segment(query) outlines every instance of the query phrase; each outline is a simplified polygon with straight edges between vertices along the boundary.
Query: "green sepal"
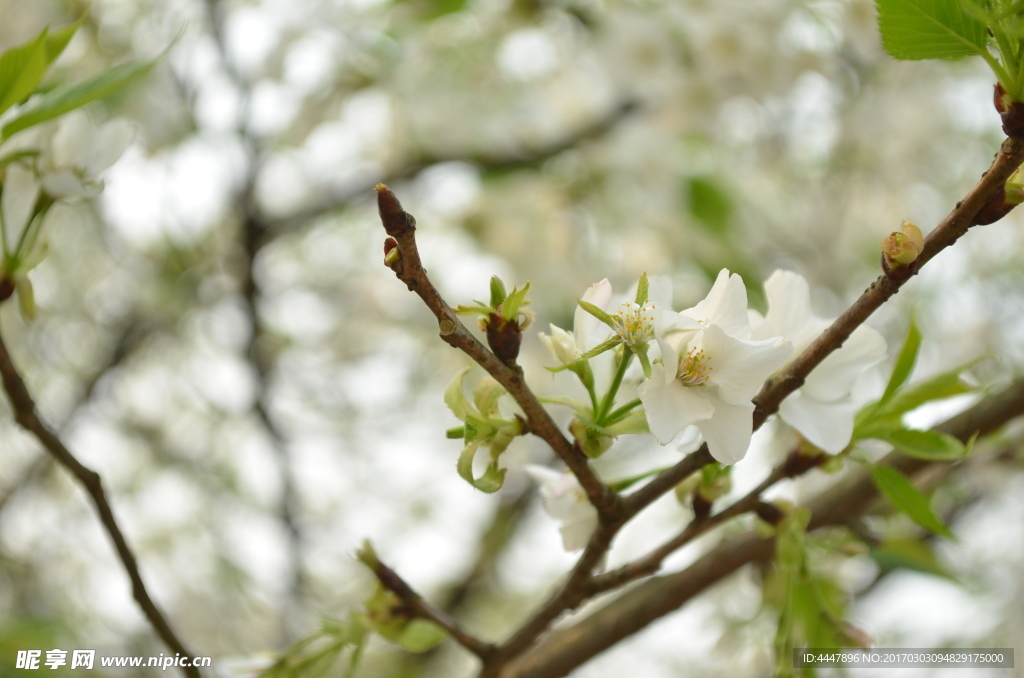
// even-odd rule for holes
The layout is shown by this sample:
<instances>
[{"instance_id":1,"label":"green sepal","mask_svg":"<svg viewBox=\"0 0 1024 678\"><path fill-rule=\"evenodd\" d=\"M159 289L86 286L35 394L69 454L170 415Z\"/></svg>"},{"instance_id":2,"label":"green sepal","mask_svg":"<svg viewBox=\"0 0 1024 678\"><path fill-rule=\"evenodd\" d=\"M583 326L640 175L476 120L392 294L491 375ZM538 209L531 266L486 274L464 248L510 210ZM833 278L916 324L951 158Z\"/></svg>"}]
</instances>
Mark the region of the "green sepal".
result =
<instances>
[{"instance_id":1,"label":"green sepal","mask_svg":"<svg viewBox=\"0 0 1024 678\"><path fill-rule=\"evenodd\" d=\"M497 275L491 277L490 282L490 304L491 308L496 308L503 303L508 295L504 283Z\"/></svg>"},{"instance_id":2,"label":"green sepal","mask_svg":"<svg viewBox=\"0 0 1024 678\"><path fill-rule=\"evenodd\" d=\"M586 361L609 350L611 350L622 344L618 337L612 337L591 349L582 355L576 362Z\"/></svg>"},{"instance_id":3,"label":"green sepal","mask_svg":"<svg viewBox=\"0 0 1024 678\"><path fill-rule=\"evenodd\" d=\"M635 303L639 306L643 306L648 301L649 289L649 280L645 271L640 277L635 298Z\"/></svg>"},{"instance_id":4,"label":"green sepal","mask_svg":"<svg viewBox=\"0 0 1024 678\"><path fill-rule=\"evenodd\" d=\"M928 496L916 488L906 476L894 468L886 466L871 466L871 473L875 484L884 496L888 498L895 508L904 513L920 526L936 534L953 539L955 538L948 528L932 510Z\"/></svg>"},{"instance_id":5,"label":"green sepal","mask_svg":"<svg viewBox=\"0 0 1024 678\"><path fill-rule=\"evenodd\" d=\"M602 309L590 302L579 299L578 301L578 305L593 316L611 328L615 330L615 323L612 317Z\"/></svg>"}]
</instances>

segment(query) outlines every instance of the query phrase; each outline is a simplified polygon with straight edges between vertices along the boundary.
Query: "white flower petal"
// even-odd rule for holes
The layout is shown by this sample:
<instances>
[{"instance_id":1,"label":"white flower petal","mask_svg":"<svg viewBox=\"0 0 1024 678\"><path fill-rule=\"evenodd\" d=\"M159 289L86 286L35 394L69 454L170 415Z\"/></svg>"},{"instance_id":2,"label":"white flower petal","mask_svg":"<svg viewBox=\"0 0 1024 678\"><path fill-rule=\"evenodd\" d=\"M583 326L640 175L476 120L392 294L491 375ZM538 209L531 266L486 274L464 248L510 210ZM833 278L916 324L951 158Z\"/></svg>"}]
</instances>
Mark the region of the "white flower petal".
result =
<instances>
[{"instance_id":1,"label":"white flower petal","mask_svg":"<svg viewBox=\"0 0 1024 678\"><path fill-rule=\"evenodd\" d=\"M49 163L53 168L76 167L82 168L86 166L90 153L91 143L97 131L83 110L76 110L61 118L56 130L51 139Z\"/></svg>"},{"instance_id":2,"label":"white flower petal","mask_svg":"<svg viewBox=\"0 0 1024 678\"><path fill-rule=\"evenodd\" d=\"M543 333L539 333L539 339L549 351L555 361L563 365L572 363L580 357L581 353L577 346L576 339L568 332L552 324L550 326L551 334L547 335Z\"/></svg>"},{"instance_id":3,"label":"white flower petal","mask_svg":"<svg viewBox=\"0 0 1024 678\"><path fill-rule=\"evenodd\" d=\"M663 365L655 364L652 368L652 378L641 384L638 388L637 393L644 406L650 430L661 445L669 444L684 428L714 415L714 408L702 394L708 389L688 387L677 381L674 372L668 372ZM667 346L662 349L670 354L666 360L675 356Z\"/></svg>"},{"instance_id":4,"label":"white flower petal","mask_svg":"<svg viewBox=\"0 0 1024 678\"><path fill-rule=\"evenodd\" d=\"M772 339L756 342L743 341L728 335L717 325L709 325L701 334L699 346L706 354L712 369L709 376L709 383L717 385L721 399L733 404L748 403L760 389L766 379L786 363L792 355L792 344L786 340Z\"/></svg>"},{"instance_id":5,"label":"white flower petal","mask_svg":"<svg viewBox=\"0 0 1024 678\"><path fill-rule=\"evenodd\" d=\"M567 472L557 472L549 468L533 464L525 466L527 473L539 484L541 498L546 512L561 523L560 530L566 551L574 551L585 547L598 522L596 509L589 502L581 486L572 474Z\"/></svg>"},{"instance_id":6,"label":"white flower petal","mask_svg":"<svg viewBox=\"0 0 1024 678\"><path fill-rule=\"evenodd\" d=\"M755 406L749 402L742 404L730 404L709 395L708 399L714 408L714 417L696 423L708 445L709 452L718 461L724 464L733 464L741 460L749 447L752 434L752 414Z\"/></svg>"},{"instance_id":7,"label":"white flower petal","mask_svg":"<svg viewBox=\"0 0 1024 678\"><path fill-rule=\"evenodd\" d=\"M601 321L586 311L578 305L574 315L574 334L577 345L581 352L585 352L596 346L610 334L611 329ZM607 311L611 300L613 291L611 283L605 278L589 287L580 299Z\"/></svg>"},{"instance_id":8,"label":"white flower petal","mask_svg":"<svg viewBox=\"0 0 1024 678\"><path fill-rule=\"evenodd\" d=\"M801 275L788 271L776 270L763 285L769 306L768 314L752 333L753 339L763 339L773 336L783 336L792 341L798 351L802 351L825 329L829 326L830 322L814 315L811 308L810 291L807 281Z\"/></svg>"},{"instance_id":9,"label":"white flower petal","mask_svg":"<svg viewBox=\"0 0 1024 678\"><path fill-rule=\"evenodd\" d=\"M89 176L94 177L108 168L118 160L131 142L135 134L135 126L125 119L115 119L104 124L90 145L91 153L82 167Z\"/></svg>"},{"instance_id":10,"label":"white flower petal","mask_svg":"<svg viewBox=\"0 0 1024 678\"><path fill-rule=\"evenodd\" d=\"M791 394L780 404L779 413L785 422L797 429L806 439L829 454L839 454L849 443L853 433L854 409L851 399L847 397L831 402L822 402L806 395L801 389Z\"/></svg>"},{"instance_id":11,"label":"white flower petal","mask_svg":"<svg viewBox=\"0 0 1024 678\"><path fill-rule=\"evenodd\" d=\"M727 333L741 339L750 339L750 328L747 310L747 300L746 289L739 274L730 274L727 269L722 269L707 297L694 307L681 312L681 315L695 319L706 325L712 323L720 325Z\"/></svg>"},{"instance_id":12,"label":"white flower petal","mask_svg":"<svg viewBox=\"0 0 1024 678\"><path fill-rule=\"evenodd\" d=\"M886 356L886 343L882 335L872 328L861 325L851 335L842 346L831 354L814 370L808 376L802 390L813 398L823 401L833 401L849 395L857 379L871 367L881 362Z\"/></svg>"}]
</instances>

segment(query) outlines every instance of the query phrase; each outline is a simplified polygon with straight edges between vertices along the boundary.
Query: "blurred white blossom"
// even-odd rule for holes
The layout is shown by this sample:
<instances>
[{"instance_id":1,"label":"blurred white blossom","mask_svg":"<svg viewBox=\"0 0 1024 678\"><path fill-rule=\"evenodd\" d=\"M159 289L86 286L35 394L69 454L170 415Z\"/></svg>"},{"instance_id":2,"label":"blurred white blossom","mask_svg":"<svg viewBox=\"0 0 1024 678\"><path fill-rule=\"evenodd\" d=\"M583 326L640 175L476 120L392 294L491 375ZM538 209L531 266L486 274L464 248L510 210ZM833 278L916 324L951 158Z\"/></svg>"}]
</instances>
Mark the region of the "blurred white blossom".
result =
<instances>
[{"instance_id":1,"label":"blurred white blossom","mask_svg":"<svg viewBox=\"0 0 1024 678\"><path fill-rule=\"evenodd\" d=\"M525 469L539 485L541 498L546 512L561 523L560 531L562 536L564 548L568 551L583 549L597 525L597 513L576 478L570 472L558 472L543 466L529 465Z\"/></svg>"},{"instance_id":2,"label":"blurred white blossom","mask_svg":"<svg viewBox=\"0 0 1024 678\"><path fill-rule=\"evenodd\" d=\"M782 401L778 413L784 421L795 428L810 442L831 454L840 453L849 443L853 432L854 410L851 393L856 380L870 368L883 360L886 354L886 341L877 331L865 325L860 325L840 348L832 353L806 377L803 386ZM808 347L832 322L814 314L811 308L810 291L807 281L797 273L779 270L774 272L764 285L769 307L765 317L751 310L752 335L756 340L781 334L792 341L798 354Z\"/></svg>"}]
</instances>

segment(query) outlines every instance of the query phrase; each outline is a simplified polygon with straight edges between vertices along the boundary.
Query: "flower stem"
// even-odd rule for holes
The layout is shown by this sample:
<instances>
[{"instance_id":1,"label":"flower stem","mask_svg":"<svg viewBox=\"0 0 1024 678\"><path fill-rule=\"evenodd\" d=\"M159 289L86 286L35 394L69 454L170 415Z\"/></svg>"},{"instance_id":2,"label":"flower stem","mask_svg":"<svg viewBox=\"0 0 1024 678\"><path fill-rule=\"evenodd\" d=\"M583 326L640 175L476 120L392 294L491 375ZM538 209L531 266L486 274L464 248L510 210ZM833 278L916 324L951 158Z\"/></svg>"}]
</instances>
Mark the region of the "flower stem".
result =
<instances>
[{"instance_id":1,"label":"flower stem","mask_svg":"<svg viewBox=\"0 0 1024 678\"><path fill-rule=\"evenodd\" d=\"M596 413L595 419L598 425L604 425L605 419L614 402L615 397L634 354L628 347L624 346L624 354L619 362L611 385L601 404L599 409Z\"/></svg>"}]
</instances>

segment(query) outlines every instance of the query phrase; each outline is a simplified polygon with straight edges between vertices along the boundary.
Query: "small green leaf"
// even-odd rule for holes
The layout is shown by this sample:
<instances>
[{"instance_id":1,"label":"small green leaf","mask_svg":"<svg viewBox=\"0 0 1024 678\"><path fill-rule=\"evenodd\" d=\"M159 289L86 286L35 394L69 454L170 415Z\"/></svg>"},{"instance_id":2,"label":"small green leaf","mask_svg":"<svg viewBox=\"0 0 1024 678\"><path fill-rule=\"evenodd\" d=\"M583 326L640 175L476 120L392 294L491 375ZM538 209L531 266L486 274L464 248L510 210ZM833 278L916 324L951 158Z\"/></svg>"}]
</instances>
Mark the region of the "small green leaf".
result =
<instances>
[{"instance_id":1,"label":"small green leaf","mask_svg":"<svg viewBox=\"0 0 1024 678\"><path fill-rule=\"evenodd\" d=\"M8 50L0 54L0 113L25 100L35 89L45 72L48 65L47 56L47 32L45 28L37 37L28 42Z\"/></svg>"},{"instance_id":2,"label":"small green leaf","mask_svg":"<svg viewBox=\"0 0 1024 678\"><path fill-rule=\"evenodd\" d=\"M424 619L414 619L406 625L393 640L399 645L410 652L419 653L429 650L435 647L447 638L447 632L435 623Z\"/></svg>"},{"instance_id":3,"label":"small green leaf","mask_svg":"<svg viewBox=\"0 0 1024 678\"><path fill-rule=\"evenodd\" d=\"M526 297L531 287L531 282L528 280L522 289L514 287L512 292L506 297L502 305L501 316L509 320L514 320L519 313L521 308L529 303L526 299Z\"/></svg>"},{"instance_id":4,"label":"small green leaf","mask_svg":"<svg viewBox=\"0 0 1024 678\"><path fill-rule=\"evenodd\" d=\"M985 53L987 48L987 34L986 27L967 13L958 0L876 0L879 13L879 26L884 46L894 58L908 60L933 59L954 59Z\"/></svg>"},{"instance_id":5,"label":"small green leaf","mask_svg":"<svg viewBox=\"0 0 1024 678\"><path fill-rule=\"evenodd\" d=\"M475 478L473 474L473 461L479 445L478 443L471 443L465 447L457 462L457 471L460 476L478 490L488 494L496 492L502 487L507 470L499 467L496 460L491 462L481 477Z\"/></svg>"},{"instance_id":6,"label":"small green leaf","mask_svg":"<svg viewBox=\"0 0 1024 678\"><path fill-rule=\"evenodd\" d=\"M500 304L504 302L507 296L507 292L503 281L497 276L492 276L490 280L490 304L492 308L497 308Z\"/></svg>"},{"instance_id":7,"label":"small green leaf","mask_svg":"<svg viewBox=\"0 0 1024 678\"><path fill-rule=\"evenodd\" d=\"M47 65L51 64L60 56L71 39L84 22L85 17L84 15L75 22L49 33L46 39L46 57Z\"/></svg>"},{"instance_id":8,"label":"small green leaf","mask_svg":"<svg viewBox=\"0 0 1024 678\"><path fill-rule=\"evenodd\" d=\"M954 576L949 570L938 558L928 543L917 540L891 540L882 543L871 550L870 556L884 572L898 569L906 569L955 580Z\"/></svg>"},{"instance_id":9,"label":"small green leaf","mask_svg":"<svg viewBox=\"0 0 1024 678\"><path fill-rule=\"evenodd\" d=\"M900 429L889 432L880 438L893 445L896 450L908 456L918 459L929 461L955 461L965 456L966 452L965 446L956 438L947 434L935 431L926 431L910 429Z\"/></svg>"},{"instance_id":10,"label":"small green leaf","mask_svg":"<svg viewBox=\"0 0 1024 678\"><path fill-rule=\"evenodd\" d=\"M7 138L19 131L51 120L94 101L107 97L141 79L154 67L157 59L147 61L127 63L110 69L79 83L57 87L41 96L3 126L0 139Z\"/></svg>"},{"instance_id":11,"label":"small green leaf","mask_svg":"<svg viewBox=\"0 0 1024 678\"><path fill-rule=\"evenodd\" d=\"M878 488L890 501L897 509L904 513L918 524L933 533L952 538L952 534L942 521L931 509L929 498L914 486L908 478L897 470L886 466L872 466L871 471L873 480Z\"/></svg>"},{"instance_id":12,"label":"small green leaf","mask_svg":"<svg viewBox=\"0 0 1024 678\"><path fill-rule=\"evenodd\" d=\"M454 376L444 392L443 400L458 420L465 421L471 410L464 391L464 380L471 368L465 368Z\"/></svg>"},{"instance_id":13,"label":"small green leaf","mask_svg":"<svg viewBox=\"0 0 1024 678\"><path fill-rule=\"evenodd\" d=\"M902 390L889 399L884 408L886 415L896 414L901 415L914 409L926 403L972 392L976 389L963 382L960 376L970 364L959 367Z\"/></svg>"},{"instance_id":14,"label":"small green leaf","mask_svg":"<svg viewBox=\"0 0 1024 678\"><path fill-rule=\"evenodd\" d=\"M884 393L879 402L885 404L907 380L912 372L921 345L921 335L915 320L911 318L908 333L895 364L893 371Z\"/></svg>"}]
</instances>

